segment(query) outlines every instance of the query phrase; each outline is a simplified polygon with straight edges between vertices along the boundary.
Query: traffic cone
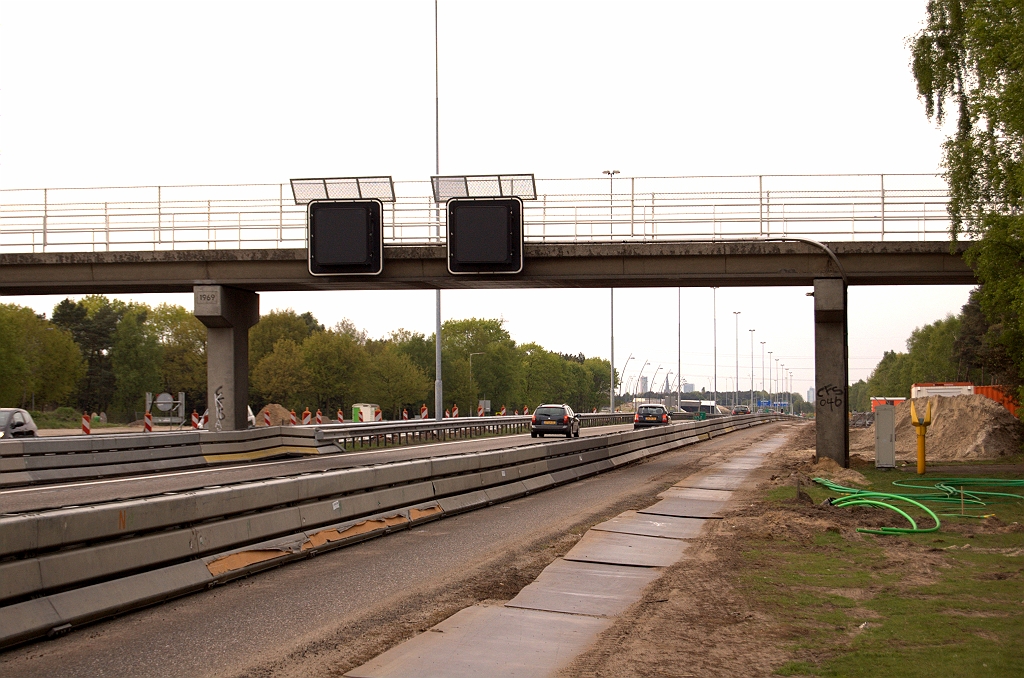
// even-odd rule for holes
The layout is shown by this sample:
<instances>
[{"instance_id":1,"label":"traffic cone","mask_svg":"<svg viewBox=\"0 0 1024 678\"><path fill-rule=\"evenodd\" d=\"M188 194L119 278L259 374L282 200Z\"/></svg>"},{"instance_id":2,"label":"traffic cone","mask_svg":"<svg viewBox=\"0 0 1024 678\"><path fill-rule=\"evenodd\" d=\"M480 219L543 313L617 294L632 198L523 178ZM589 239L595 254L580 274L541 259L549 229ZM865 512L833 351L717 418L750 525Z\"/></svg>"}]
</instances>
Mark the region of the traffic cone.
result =
<instances>
[{"instance_id":1,"label":"traffic cone","mask_svg":"<svg viewBox=\"0 0 1024 678\"><path fill-rule=\"evenodd\" d=\"M312 415L307 406L302 415L302 421L303 425L307 425L311 423L311 419Z\"/></svg>"},{"instance_id":2,"label":"traffic cone","mask_svg":"<svg viewBox=\"0 0 1024 678\"><path fill-rule=\"evenodd\" d=\"M316 423L319 425L323 423L322 414L321 410L319 408L316 413Z\"/></svg>"},{"instance_id":3,"label":"traffic cone","mask_svg":"<svg viewBox=\"0 0 1024 678\"><path fill-rule=\"evenodd\" d=\"M293 408L290 412L290 425L294 426L297 425L297 417L296 413Z\"/></svg>"},{"instance_id":4,"label":"traffic cone","mask_svg":"<svg viewBox=\"0 0 1024 678\"><path fill-rule=\"evenodd\" d=\"M193 429L199 429L199 415L194 408L191 418L191 425Z\"/></svg>"},{"instance_id":5,"label":"traffic cone","mask_svg":"<svg viewBox=\"0 0 1024 678\"><path fill-rule=\"evenodd\" d=\"M152 414L147 411L144 416L144 432L148 433L152 432L153 428L152 421Z\"/></svg>"},{"instance_id":6,"label":"traffic cone","mask_svg":"<svg viewBox=\"0 0 1024 678\"><path fill-rule=\"evenodd\" d=\"M83 413L82 420L82 430L84 434L91 434L91 419L88 412Z\"/></svg>"}]
</instances>

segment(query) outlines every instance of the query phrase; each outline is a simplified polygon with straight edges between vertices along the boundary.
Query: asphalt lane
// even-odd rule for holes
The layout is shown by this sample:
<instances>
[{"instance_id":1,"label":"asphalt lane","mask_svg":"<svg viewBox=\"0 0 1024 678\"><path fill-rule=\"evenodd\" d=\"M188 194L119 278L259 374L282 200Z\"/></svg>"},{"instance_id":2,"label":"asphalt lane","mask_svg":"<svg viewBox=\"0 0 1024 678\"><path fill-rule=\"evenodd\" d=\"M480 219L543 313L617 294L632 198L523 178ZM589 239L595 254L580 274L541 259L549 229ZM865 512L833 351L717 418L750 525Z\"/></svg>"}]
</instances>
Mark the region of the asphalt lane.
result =
<instances>
[{"instance_id":1,"label":"asphalt lane","mask_svg":"<svg viewBox=\"0 0 1024 678\"><path fill-rule=\"evenodd\" d=\"M654 457L645 461L523 498L427 524L291 564L232 583L77 630L65 636L0 653L0 674L14 676L214 676L248 674L258 667L285 658L350 621L371 614L399 611L413 593L460 585L468 575L504 553L563 535L570 526L603 520L601 512L621 501L659 491L701 466L743 452L752 442L778 431L780 424L771 424L731 434Z\"/></svg>"},{"instance_id":2,"label":"asphalt lane","mask_svg":"<svg viewBox=\"0 0 1024 678\"><path fill-rule=\"evenodd\" d=\"M217 485L226 485L279 477L435 457L464 454L544 443L561 437L533 440L528 433L513 435L412 445L359 452L347 452L294 459L264 461L232 466L206 468L33 487L16 488L0 491L0 513L17 513L84 505L184 491ZM632 429L632 424L582 428L580 434L585 437L608 434Z\"/></svg>"}]
</instances>

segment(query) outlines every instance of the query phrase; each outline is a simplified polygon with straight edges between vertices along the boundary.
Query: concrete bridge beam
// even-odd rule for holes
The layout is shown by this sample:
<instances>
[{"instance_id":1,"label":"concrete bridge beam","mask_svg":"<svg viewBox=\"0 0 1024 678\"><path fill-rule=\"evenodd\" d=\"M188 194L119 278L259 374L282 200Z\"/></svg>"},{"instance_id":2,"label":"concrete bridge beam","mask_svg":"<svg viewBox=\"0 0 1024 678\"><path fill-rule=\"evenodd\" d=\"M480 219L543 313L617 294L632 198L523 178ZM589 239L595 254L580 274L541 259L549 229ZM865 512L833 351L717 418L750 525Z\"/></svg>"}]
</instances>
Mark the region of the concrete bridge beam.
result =
<instances>
[{"instance_id":1,"label":"concrete bridge beam","mask_svg":"<svg viewBox=\"0 0 1024 678\"><path fill-rule=\"evenodd\" d=\"M248 330L259 321L258 295L251 291L220 285L194 286L194 315L208 328L207 347L207 399L210 419L208 425L208 430L243 430L247 429L248 385Z\"/></svg>"},{"instance_id":2,"label":"concrete bridge beam","mask_svg":"<svg viewBox=\"0 0 1024 678\"><path fill-rule=\"evenodd\" d=\"M848 340L847 311L847 284L840 278L814 279L815 349L815 387L816 453L819 458L831 458L843 467L849 467Z\"/></svg>"}]
</instances>

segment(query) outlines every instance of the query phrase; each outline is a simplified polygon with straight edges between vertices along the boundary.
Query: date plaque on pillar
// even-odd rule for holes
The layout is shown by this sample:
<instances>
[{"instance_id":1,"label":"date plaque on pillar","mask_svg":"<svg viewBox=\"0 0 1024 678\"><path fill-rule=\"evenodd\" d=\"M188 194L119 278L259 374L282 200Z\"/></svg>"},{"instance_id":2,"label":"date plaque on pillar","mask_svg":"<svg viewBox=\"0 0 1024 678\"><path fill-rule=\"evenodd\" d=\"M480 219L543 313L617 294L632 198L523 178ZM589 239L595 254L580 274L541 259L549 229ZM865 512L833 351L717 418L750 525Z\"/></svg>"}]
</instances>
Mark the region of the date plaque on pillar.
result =
<instances>
[{"instance_id":1,"label":"date plaque on pillar","mask_svg":"<svg viewBox=\"0 0 1024 678\"><path fill-rule=\"evenodd\" d=\"M383 203L377 199L357 200L317 200L309 202L307 206L308 240L308 266L310 274L317 276L361 275L376 275L381 273L383 268Z\"/></svg>"},{"instance_id":2,"label":"date plaque on pillar","mask_svg":"<svg viewBox=\"0 0 1024 678\"><path fill-rule=\"evenodd\" d=\"M497 198L453 198L447 201L447 229L448 269L453 274L515 274L522 271L524 234L523 221L523 201L518 197Z\"/></svg>"}]
</instances>

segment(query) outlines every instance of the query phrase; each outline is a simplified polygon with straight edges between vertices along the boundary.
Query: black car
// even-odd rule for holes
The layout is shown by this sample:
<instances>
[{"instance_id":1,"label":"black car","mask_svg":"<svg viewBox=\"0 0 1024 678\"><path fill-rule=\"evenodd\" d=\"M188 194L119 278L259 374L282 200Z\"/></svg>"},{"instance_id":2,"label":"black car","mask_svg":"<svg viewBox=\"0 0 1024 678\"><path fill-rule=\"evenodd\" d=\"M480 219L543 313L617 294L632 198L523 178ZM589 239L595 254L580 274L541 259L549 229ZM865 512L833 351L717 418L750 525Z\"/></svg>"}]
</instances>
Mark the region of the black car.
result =
<instances>
[{"instance_id":1,"label":"black car","mask_svg":"<svg viewBox=\"0 0 1024 678\"><path fill-rule=\"evenodd\" d=\"M633 415L633 428L642 428L645 426L659 426L672 422L672 417L668 416L668 410L666 410L664 405L642 405L636 409L636 414Z\"/></svg>"},{"instance_id":2,"label":"black car","mask_svg":"<svg viewBox=\"0 0 1024 678\"><path fill-rule=\"evenodd\" d=\"M37 427L28 412L22 409L10 408L0 408L0 440L6 440L14 438L27 437L35 437L37 434Z\"/></svg>"},{"instance_id":3,"label":"black car","mask_svg":"<svg viewBox=\"0 0 1024 678\"><path fill-rule=\"evenodd\" d=\"M737 405L732 408L731 415L743 415L750 414L751 412L749 407L745 405Z\"/></svg>"},{"instance_id":4,"label":"black car","mask_svg":"<svg viewBox=\"0 0 1024 678\"><path fill-rule=\"evenodd\" d=\"M581 417L565 404L546 404L538 407L533 413L531 425L531 437L542 437L547 433L553 433L563 434L568 438L580 436Z\"/></svg>"}]
</instances>

